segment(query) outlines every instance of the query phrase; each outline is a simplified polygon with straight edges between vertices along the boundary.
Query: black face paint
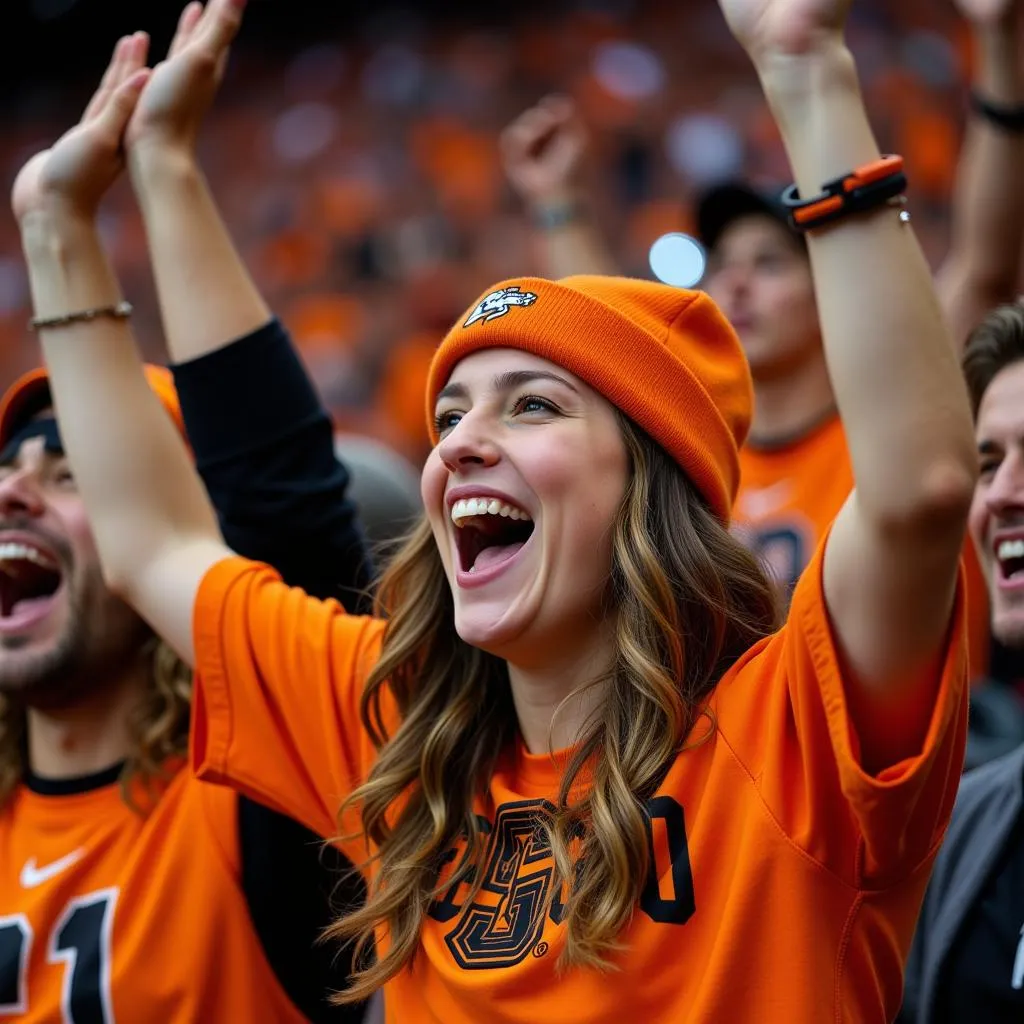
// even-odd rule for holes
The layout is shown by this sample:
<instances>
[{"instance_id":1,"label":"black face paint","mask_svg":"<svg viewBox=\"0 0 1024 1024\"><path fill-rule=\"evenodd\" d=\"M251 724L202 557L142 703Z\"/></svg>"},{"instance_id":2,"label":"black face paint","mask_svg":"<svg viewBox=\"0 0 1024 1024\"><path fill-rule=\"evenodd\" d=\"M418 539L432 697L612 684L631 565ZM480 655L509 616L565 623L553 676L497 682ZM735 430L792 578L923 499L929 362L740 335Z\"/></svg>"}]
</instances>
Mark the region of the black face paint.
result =
<instances>
[{"instance_id":1,"label":"black face paint","mask_svg":"<svg viewBox=\"0 0 1024 1024\"><path fill-rule=\"evenodd\" d=\"M0 452L0 465L6 465L15 463L20 450L25 441L35 437L43 437L45 451L50 454L60 456L64 455L64 448L56 420L50 417L28 421L13 434Z\"/></svg>"}]
</instances>

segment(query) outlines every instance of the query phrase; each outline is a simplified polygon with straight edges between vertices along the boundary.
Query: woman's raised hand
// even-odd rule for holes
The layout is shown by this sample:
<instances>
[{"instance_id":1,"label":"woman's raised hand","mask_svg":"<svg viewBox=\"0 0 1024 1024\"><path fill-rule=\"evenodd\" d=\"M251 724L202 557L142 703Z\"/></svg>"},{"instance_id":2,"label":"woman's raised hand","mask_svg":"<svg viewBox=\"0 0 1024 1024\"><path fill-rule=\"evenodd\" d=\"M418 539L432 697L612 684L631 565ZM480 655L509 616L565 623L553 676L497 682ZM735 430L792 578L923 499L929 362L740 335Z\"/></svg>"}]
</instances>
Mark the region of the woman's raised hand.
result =
<instances>
[{"instance_id":1,"label":"woman's raised hand","mask_svg":"<svg viewBox=\"0 0 1024 1024\"><path fill-rule=\"evenodd\" d=\"M209 0L205 7L200 2L190 2L184 9L166 58L155 67L128 125L125 141L131 160L142 150L174 150L191 153L194 149L202 121L214 98L223 76L231 44L240 27L246 0Z\"/></svg>"},{"instance_id":2,"label":"woman's raised hand","mask_svg":"<svg viewBox=\"0 0 1024 1024\"><path fill-rule=\"evenodd\" d=\"M14 214L19 223L36 211L50 209L84 219L94 217L103 197L124 169L123 139L125 130L150 75L145 65L149 38L141 32L122 38L117 42L107 69L80 122L63 135L52 147L35 155L23 166L14 183L11 199Z\"/></svg>"},{"instance_id":3,"label":"woman's raised hand","mask_svg":"<svg viewBox=\"0 0 1024 1024\"><path fill-rule=\"evenodd\" d=\"M816 51L840 40L852 0L719 0L720 6L732 33L756 63L762 59L778 56L798 56Z\"/></svg>"}]
</instances>

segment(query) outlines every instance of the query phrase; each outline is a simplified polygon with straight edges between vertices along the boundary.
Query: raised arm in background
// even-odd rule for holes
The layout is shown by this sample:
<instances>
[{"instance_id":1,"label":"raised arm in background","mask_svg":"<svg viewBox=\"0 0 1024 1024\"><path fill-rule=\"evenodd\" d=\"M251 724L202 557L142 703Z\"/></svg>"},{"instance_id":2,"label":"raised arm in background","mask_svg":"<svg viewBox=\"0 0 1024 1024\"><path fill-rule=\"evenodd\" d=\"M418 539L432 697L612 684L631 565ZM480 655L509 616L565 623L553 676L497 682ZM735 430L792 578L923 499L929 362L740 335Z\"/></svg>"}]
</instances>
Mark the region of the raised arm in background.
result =
<instances>
[{"instance_id":1,"label":"raised arm in background","mask_svg":"<svg viewBox=\"0 0 1024 1024\"><path fill-rule=\"evenodd\" d=\"M315 596L339 598L350 611L369 611L371 560L354 505L348 496L349 474L335 456L333 426L282 324L269 316L221 222L198 167L195 145L202 117L223 74L225 60L205 61L189 44L202 16L202 5L192 2L184 10L169 51L143 90L127 131L133 185L143 213L175 382L196 466L216 510L225 541L237 552L274 566L286 582ZM360 1005L340 1011L327 1007L323 994L345 988L352 966L351 953L317 941L340 906L352 906L366 897L361 882L340 853L293 820L240 795L237 810L241 890L269 963L294 1002L310 1020L355 1021L363 1016ZM172 307L190 309L196 330L182 331ZM217 334L218 328L237 330L258 322L258 326L239 336ZM208 279L196 280L192 273L201 265ZM215 319L207 329L200 320L206 314ZM205 295L218 303L211 310Z\"/></svg>"},{"instance_id":2,"label":"raised arm in background","mask_svg":"<svg viewBox=\"0 0 1024 1024\"><path fill-rule=\"evenodd\" d=\"M1024 222L1024 192L1019 185L1024 174L1024 122L1015 128L1000 125L971 106L960 158L952 206L950 249L936 276L938 291L956 343L962 345L973 328L992 309L1015 298L1019 290ZM1021 65L1021 0L956 0L956 5L971 24L975 63L972 85L974 97L1002 111L1024 111L1024 76Z\"/></svg>"},{"instance_id":3,"label":"raised arm in background","mask_svg":"<svg viewBox=\"0 0 1024 1024\"><path fill-rule=\"evenodd\" d=\"M562 96L549 96L523 113L505 129L500 140L505 173L523 203L534 232L534 246L541 274L556 279L577 274L597 274L616 275L620 272L594 221L583 179L588 146L587 130L572 100Z\"/></svg>"},{"instance_id":4,"label":"raised arm in background","mask_svg":"<svg viewBox=\"0 0 1024 1024\"><path fill-rule=\"evenodd\" d=\"M881 768L921 748L937 684L935 660L949 626L967 514L977 469L968 399L947 325L913 229L888 205L810 233L809 246L826 356L854 465L855 488L828 537L824 568L824 587L830 615L854 681L847 694L855 722L871 723L859 736L865 765ZM823 183L881 156L862 102L856 68L843 36L850 0L719 0L730 27L750 55L778 125L802 196L817 195Z\"/></svg>"},{"instance_id":5,"label":"raised arm in background","mask_svg":"<svg viewBox=\"0 0 1024 1024\"><path fill-rule=\"evenodd\" d=\"M180 439L146 383L128 320L99 317L39 331L69 460L74 464L107 580L192 665L192 610L199 581L210 566L231 553L222 539L211 503ZM149 74L117 65L79 124L24 168L14 186L12 205L20 226L36 316L44 318L115 305L122 295L96 232L96 210L103 193L122 168L123 134ZM241 20L245 0L211 0L187 41L202 63L215 67L224 60ZM235 337L263 324L269 317L258 297L242 309L214 298L207 326L216 321L217 338ZM193 297L173 314L174 330L187 330L190 311L203 302ZM233 285L219 281L203 295L218 295Z\"/></svg>"},{"instance_id":6,"label":"raised arm in background","mask_svg":"<svg viewBox=\"0 0 1024 1024\"><path fill-rule=\"evenodd\" d=\"M125 136L129 173L143 214L167 344L174 360L183 361L202 355L269 322L271 313L237 254L194 156L202 119L217 93L229 53L229 44L239 26L246 0L190 4L184 9L168 59L157 66L127 126Z\"/></svg>"},{"instance_id":7,"label":"raised arm in background","mask_svg":"<svg viewBox=\"0 0 1024 1024\"><path fill-rule=\"evenodd\" d=\"M125 134L132 181L143 214L164 328L186 426L200 474L216 508L225 540L245 556L273 564L287 581L318 597L339 597L351 611L369 611L366 595L372 579L371 559L348 490L349 474L335 456L333 425L282 325L269 313L228 234L199 167L196 148L201 123L223 75L226 53L214 61L197 41L203 15L201 3L186 5L166 59L156 68L141 95Z\"/></svg>"}]
</instances>

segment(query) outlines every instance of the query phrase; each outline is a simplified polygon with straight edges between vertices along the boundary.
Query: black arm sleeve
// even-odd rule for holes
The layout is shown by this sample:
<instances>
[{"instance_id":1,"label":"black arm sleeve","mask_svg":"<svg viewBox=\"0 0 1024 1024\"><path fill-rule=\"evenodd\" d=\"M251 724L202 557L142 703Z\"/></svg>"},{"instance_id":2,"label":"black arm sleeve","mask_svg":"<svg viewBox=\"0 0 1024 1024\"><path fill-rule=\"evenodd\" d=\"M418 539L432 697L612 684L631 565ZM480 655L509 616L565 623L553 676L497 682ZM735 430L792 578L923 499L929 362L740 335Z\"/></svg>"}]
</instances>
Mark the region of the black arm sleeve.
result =
<instances>
[{"instance_id":1,"label":"black arm sleeve","mask_svg":"<svg viewBox=\"0 0 1024 1024\"><path fill-rule=\"evenodd\" d=\"M340 947L337 942L321 942L324 928L340 913L365 901L366 893L362 878L352 870L352 865L335 847L325 844L320 837L296 822L242 796L237 809L242 866L242 885L254 926L271 967L293 1003L314 1024L358 1024L364 1019L365 1003L338 1007L327 1002L330 993L344 990L352 967L352 946Z\"/></svg>"},{"instance_id":2,"label":"black arm sleeve","mask_svg":"<svg viewBox=\"0 0 1024 1024\"><path fill-rule=\"evenodd\" d=\"M207 355L173 367L181 407L198 469L218 514L226 542L238 553L274 566L287 581L318 597L338 597L351 612L369 611L365 596L372 578L371 560L354 506L347 496L348 474L334 454L332 425L285 330L275 319L253 333Z\"/></svg>"},{"instance_id":3,"label":"black arm sleeve","mask_svg":"<svg viewBox=\"0 0 1024 1024\"><path fill-rule=\"evenodd\" d=\"M371 580L370 560L354 507L347 497L348 473L335 457L331 423L283 327L275 320L249 335L196 360L173 367L183 415L200 474L216 508L225 540L239 554L272 564L289 583L319 597L337 596L353 612L367 611L365 593ZM365 886L342 855L298 823L240 796L238 815L243 889L254 926L272 968L293 1003L310 1021L355 1024L363 1019L363 1005L335 1008L327 1002L328 993L343 989L351 969L351 951L317 941L336 913L365 899Z\"/></svg>"}]
</instances>

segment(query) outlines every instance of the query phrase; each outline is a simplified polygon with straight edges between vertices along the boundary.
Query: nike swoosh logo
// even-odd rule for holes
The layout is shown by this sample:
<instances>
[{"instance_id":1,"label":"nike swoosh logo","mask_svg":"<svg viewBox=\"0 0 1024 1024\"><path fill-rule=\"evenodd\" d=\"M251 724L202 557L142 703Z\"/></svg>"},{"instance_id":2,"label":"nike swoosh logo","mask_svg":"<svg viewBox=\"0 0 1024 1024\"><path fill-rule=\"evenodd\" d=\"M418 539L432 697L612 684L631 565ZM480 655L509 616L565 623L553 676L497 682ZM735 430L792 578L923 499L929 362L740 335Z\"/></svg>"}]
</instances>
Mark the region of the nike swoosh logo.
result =
<instances>
[{"instance_id":1,"label":"nike swoosh logo","mask_svg":"<svg viewBox=\"0 0 1024 1024\"><path fill-rule=\"evenodd\" d=\"M23 865L20 876L20 883L23 888L34 888L57 876L75 863L82 857L84 850L80 848L71 853L42 867L37 867L35 856L31 858Z\"/></svg>"}]
</instances>

